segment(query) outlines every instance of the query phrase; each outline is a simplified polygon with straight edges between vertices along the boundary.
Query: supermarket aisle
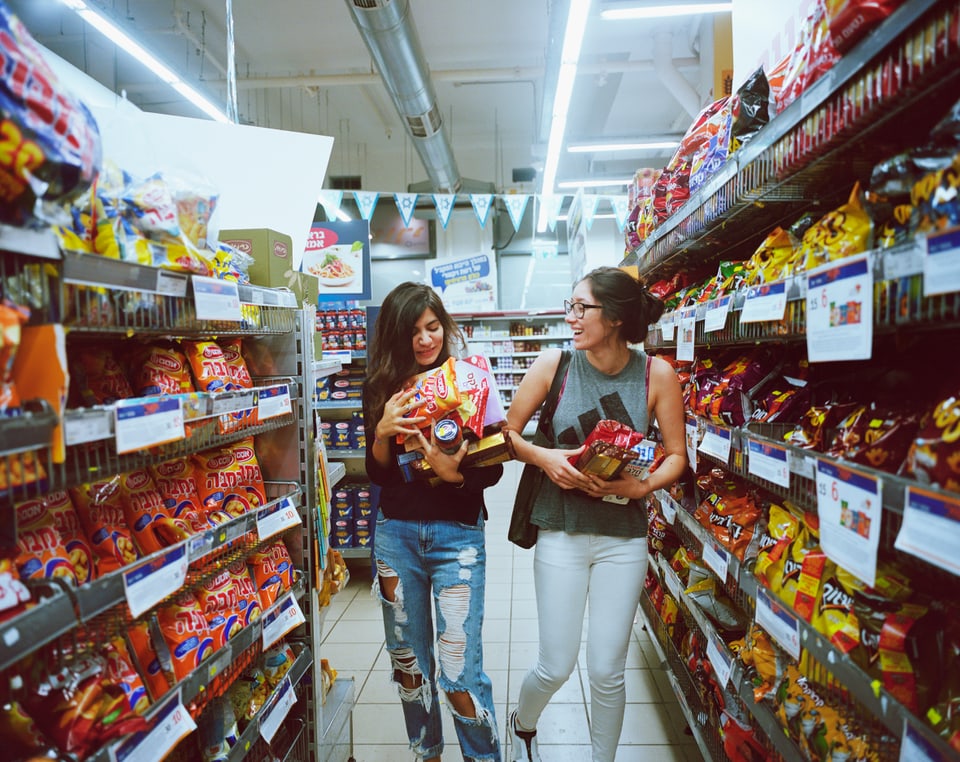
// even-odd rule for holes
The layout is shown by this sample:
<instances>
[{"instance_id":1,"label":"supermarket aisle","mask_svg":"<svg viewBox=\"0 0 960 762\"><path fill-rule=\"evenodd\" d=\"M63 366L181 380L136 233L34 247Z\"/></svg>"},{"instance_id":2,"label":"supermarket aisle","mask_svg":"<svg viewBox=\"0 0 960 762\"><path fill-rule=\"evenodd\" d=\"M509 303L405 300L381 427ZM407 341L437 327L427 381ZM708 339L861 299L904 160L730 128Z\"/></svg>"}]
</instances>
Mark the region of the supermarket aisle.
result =
<instances>
[{"instance_id":1,"label":"supermarket aisle","mask_svg":"<svg viewBox=\"0 0 960 762\"><path fill-rule=\"evenodd\" d=\"M326 620L322 654L341 675L355 677L358 700L354 715L355 756L358 762L401 762L414 759L406 747L402 718L395 687L390 683L389 658L384 649L379 604L370 594L369 567L351 564L352 579L347 589L335 598ZM537 626L532 571L533 551L523 551L506 541L506 529L521 465L508 462L502 481L487 493L491 517L487 527L488 572L484 632L486 669L493 682L498 721L502 735L506 716L518 697L520 682L536 656ZM702 758L691 736L684 732L685 722L664 673L658 670L656 653L646 634L637 623L628 655L626 681L628 703L617 761L698 762ZM589 759L589 688L583 656L580 665L544 713L538 730L544 762L582 762ZM444 713L445 760L461 760L451 717Z\"/></svg>"}]
</instances>

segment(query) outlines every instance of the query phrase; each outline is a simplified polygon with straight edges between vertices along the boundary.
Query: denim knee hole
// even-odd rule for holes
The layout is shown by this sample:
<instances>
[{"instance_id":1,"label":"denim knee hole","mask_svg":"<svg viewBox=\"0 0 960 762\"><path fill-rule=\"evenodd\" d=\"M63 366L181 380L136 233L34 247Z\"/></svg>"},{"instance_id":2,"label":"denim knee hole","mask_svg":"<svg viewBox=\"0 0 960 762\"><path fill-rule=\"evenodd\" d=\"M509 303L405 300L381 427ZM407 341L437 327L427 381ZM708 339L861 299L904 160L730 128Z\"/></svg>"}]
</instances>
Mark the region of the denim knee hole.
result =
<instances>
[{"instance_id":1,"label":"denim knee hole","mask_svg":"<svg viewBox=\"0 0 960 762\"><path fill-rule=\"evenodd\" d=\"M410 703L418 702L423 704L425 711L429 712L432 701L430 686L425 681L412 648L404 647L388 651L393 669L393 680L398 687L399 694L402 701ZM404 676L410 678L411 686L404 685Z\"/></svg>"},{"instance_id":2,"label":"denim knee hole","mask_svg":"<svg viewBox=\"0 0 960 762\"><path fill-rule=\"evenodd\" d=\"M468 585L462 584L443 588L439 593L438 605L445 624L444 632L440 636L438 640L439 659L442 673L449 682L455 682L464 674L467 637L464 627L470 608L471 590Z\"/></svg>"}]
</instances>

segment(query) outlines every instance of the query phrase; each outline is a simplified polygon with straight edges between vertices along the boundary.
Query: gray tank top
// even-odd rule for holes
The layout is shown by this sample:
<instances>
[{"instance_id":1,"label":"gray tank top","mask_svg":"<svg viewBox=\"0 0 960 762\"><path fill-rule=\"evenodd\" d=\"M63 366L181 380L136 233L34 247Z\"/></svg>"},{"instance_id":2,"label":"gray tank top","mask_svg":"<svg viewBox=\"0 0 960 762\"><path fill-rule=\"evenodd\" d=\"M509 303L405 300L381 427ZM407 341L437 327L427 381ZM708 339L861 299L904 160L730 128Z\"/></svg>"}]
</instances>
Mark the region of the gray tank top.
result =
<instances>
[{"instance_id":1,"label":"gray tank top","mask_svg":"<svg viewBox=\"0 0 960 762\"><path fill-rule=\"evenodd\" d=\"M597 422L603 419L616 420L646 435L648 427L648 410L646 380L647 355L639 350L632 350L632 357L622 371L612 376L601 373L591 365L582 351L574 351L561 397L553 419L554 447L572 449L580 446ZM631 500L625 505L618 505L593 498L577 490L562 490L549 479L544 479L542 488L534 503L531 522L543 529L620 537L641 537L646 535L647 527L646 509L640 501Z\"/></svg>"}]
</instances>

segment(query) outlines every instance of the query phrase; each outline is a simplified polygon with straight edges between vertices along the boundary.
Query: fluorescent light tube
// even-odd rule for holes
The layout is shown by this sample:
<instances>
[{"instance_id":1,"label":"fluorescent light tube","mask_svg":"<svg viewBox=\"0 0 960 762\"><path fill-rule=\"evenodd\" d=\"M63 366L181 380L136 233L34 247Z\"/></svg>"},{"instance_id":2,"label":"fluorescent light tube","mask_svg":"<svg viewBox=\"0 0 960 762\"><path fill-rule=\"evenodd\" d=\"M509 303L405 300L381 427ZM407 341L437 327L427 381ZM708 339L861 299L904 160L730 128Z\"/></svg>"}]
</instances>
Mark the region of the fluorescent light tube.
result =
<instances>
[{"instance_id":1,"label":"fluorescent light tube","mask_svg":"<svg viewBox=\"0 0 960 762\"><path fill-rule=\"evenodd\" d=\"M679 146L680 140L672 140L654 141L646 141L607 143L592 143L572 144L567 147L567 151L572 153L620 152L659 149L671 149Z\"/></svg>"},{"instance_id":2,"label":"fluorescent light tube","mask_svg":"<svg viewBox=\"0 0 960 762\"><path fill-rule=\"evenodd\" d=\"M556 187L563 189L570 189L594 187L611 187L624 186L632 182L632 178L622 179L618 178L602 179L578 180L559 182Z\"/></svg>"},{"instance_id":3,"label":"fluorescent light tube","mask_svg":"<svg viewBox=\"0 0 960 762\"><path fill-rule=\"evenodd\" d=\"M219 122L230 123L228 116L197 90L183 81L177 74L106 17L90 7L82 0L61 0L65 5L75 11L80 17L119 47L132 56L204 113Z\"/></svg>"},{"instance_id":4,"label":"fluorescent light tube","mask_svg":"<svg viewBox=\"0 0 960 762\"><path fill-rule=\"evenodd\" d=\"M631 20L670 17L715 13L732 12L732 2L720 2L675 4L641 5L622 8L609 8L601 11L600 15L603 20Z\"/></svg>"},{"instance_id":5,"label":"fluorescent light tube","mask_svg":"<svg viewBox=\"0 0 960 762\"><path fill-rule=\"evenodd\" d=\"M590 0L570 0L570 4L561 54L561 62L554 96L552 120L542 178L541 195L553 193L571 97L585 29L590 6ZM541 205L537 223L537 232L545 232L548 224L546 207Z\"/></svg>"}]
</instances>

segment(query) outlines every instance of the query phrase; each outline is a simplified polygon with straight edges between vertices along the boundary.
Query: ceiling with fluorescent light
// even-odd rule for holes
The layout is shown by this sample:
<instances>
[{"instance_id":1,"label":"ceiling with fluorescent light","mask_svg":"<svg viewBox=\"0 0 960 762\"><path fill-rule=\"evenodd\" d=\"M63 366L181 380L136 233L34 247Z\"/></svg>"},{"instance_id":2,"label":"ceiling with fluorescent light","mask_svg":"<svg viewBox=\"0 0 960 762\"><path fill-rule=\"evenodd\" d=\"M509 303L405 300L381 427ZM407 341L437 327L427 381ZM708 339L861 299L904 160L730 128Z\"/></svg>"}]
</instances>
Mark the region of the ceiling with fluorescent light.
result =
<instances>
[{"instance_id":1,"label":"ceiling with fluorescent light","mask_svg":"<svg viewBox=\"0 0 960 762\"><path fill-rule=\"evenodd\" d=\"M327 175L360 175L363 189L395 192L428 180L428 174L375 67L350 9L364 0L233 0L239 120L247 124L334 136L335 142ZM542 169L549 128L548 114L568 0L409 0L409 9L431 77L449 145L466 190L473 190L472 180L498 191L539 192L539 181L513 181L514 168ZM590 8L564 143L638 141L683 133L692 120L691 112L713 99L713 16L703 15L640 21L603 21L600 10L627 4L624 0L594 0ZM226 109L227 29L224 0L88 0L214 102ZM84 22L59 0L6 0L38 42L146 111L200 117L198 110ZM621 152L562 153L556 181L630 177L638 167L663 167L673 150L662 148ZM622 192L622 188L594 189L598 193Z\"/></svg>"}]
</instances>

